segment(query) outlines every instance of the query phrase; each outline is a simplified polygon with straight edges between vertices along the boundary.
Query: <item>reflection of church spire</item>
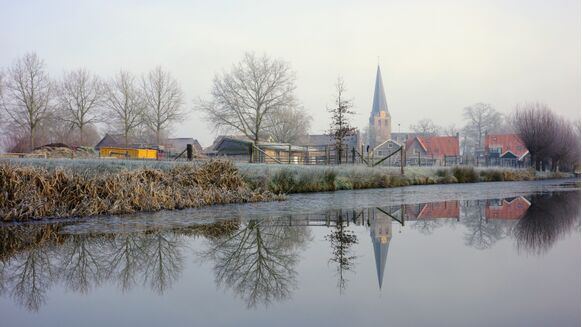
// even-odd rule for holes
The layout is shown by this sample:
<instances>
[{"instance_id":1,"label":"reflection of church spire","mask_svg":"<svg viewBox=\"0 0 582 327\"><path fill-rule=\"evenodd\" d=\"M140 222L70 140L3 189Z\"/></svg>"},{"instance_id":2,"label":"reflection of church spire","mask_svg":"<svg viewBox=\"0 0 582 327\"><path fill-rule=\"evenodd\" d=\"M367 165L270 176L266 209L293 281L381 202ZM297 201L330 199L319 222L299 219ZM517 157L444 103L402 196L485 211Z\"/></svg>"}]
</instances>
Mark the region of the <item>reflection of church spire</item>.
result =
<instances>
[{"instance_id":1,"label":"reflection of church spire","mask_svg":"<svg viewBox=\"0 0 582 327\"><path fill-rule=\"evenodd\" d=\"M381 290L388 251L392 233L392 218L389 217L373 208L369 208L368 215L370 223L370 234L373 246L379 287Z\"/></svg>"}]
</instances>

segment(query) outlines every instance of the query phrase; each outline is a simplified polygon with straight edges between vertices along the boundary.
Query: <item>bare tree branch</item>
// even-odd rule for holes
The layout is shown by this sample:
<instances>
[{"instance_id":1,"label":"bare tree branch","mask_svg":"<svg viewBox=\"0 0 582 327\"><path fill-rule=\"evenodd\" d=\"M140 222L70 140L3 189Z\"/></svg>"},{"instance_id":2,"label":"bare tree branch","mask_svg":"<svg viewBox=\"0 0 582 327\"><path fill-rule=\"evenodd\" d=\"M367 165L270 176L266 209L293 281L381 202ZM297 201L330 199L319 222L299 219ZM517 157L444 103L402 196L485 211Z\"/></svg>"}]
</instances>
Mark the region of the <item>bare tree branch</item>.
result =
<instances>
[{"instance_id":1,"label":"bare tree branch","mask_svg":"<svg viewBox=\"0 0 582 327\"><path fill-rule=\"evenodd\" d=\"M32 150L35 145L35 132L40 123L47 118L53 109L53 84L45 70L45 63L34 53L29 53L18 59L14 63L8 70L8 75L5 84L5 93L3 96L2 106L9 120L24 130L29 134L29 146Z\"/></svg>"},{"instance_id":2,"label":"bare tree branch","mask_svg":"<svg viewBox=\"0 0 582 327\"><path fill-rule=\"evenodd\" d=\"M112 122L115 124L117 129L123 133L126 147L129 143L129 136L143 123L144 117L144 106L139 89L135 81L134 76L129 73L124 71L120 71L115 78L110 81L106 86L106 95L104 105Z\"/></svg>"},{"instance_id":3,"label":"bare tree branch","mask_svg":"<svg viewBox=\"0 0 582 327\"><path fill-rule=\"evenodd\" d=\"M201 101L197 108L205 114L207 119L216 129L239 132L257 142L267 135L264 124L267 116L271 113L281 111L295 106L295 76L286 62L270 58L265 55L258 57L252 53L246 53L241 62L234 65L230 72L215 76L211 92L212 101Z\"/></svg>"},{"instance_id":4,"label":"bare tree branch","mask_svg":"<svg viewBox=\"0 0 582 327\"><path fill-rule=\"evenodd\" d=\"M103 104L104 99L105 87L98 77L83 69L77 70L65 73L59 86L58 93L59 108L61 112L60 118L69 123L79 131L79 144L84 146L84 135L86 126L97 123L99 119L99 110Z\"/></svg>"},{"instance_id":5,"label":"bare tree branch","mask_svg":"<svg viewBox=\"0 0 582 327\"><path fill-rule=\"evenodd\" d=\"M156 142L159 146L161 142L161 133L174 123L185 117L185 113L182 109L183 101L183 93L177 81L172 77L170 73L165 71L159 66L148 73L148 75L142 79L142 87L145 109L145 124L156 134Z\"/></svg>"}]
</instances>

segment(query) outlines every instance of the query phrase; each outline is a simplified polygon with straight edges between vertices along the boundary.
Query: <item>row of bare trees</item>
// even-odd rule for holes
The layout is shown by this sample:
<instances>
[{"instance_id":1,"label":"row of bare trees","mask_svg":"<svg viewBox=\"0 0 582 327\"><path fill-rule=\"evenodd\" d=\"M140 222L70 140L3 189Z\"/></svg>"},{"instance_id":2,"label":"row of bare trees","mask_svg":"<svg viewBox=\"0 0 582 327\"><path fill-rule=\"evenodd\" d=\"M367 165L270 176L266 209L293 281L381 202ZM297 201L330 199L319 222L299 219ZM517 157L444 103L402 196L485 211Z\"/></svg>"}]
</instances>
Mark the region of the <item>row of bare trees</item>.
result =
<instances>
[{"instance_id":1,"label":"row of bare trees","mask_svg":"<svg viewBox=\"0 0 582 327\"><path fill-rule=\"evenodd\" d=\"M554 113L549 106L543 103L535 102L537 103L526 103L518 105L514 111L511 120L515 130L520 136L530 153L532 165L538 170L546 170L550 169L554 171L564 170L571 171L574 169L574 165L579 164L580 155L581 139L580 121L574 122L568 120Z\"/></svg>"},{"instance_id":2,"label":"row of bare trees","mask_svg":"<svg viewBox=\"0 0 582 327\"><path fill-rule=\"evenodd\" d=\"M97 136L96 127L103 124L106 130L124 135L125 144L129 143L131 138L139 134L149 134L156 144L160 144L165 133L171 125L185 116L183 94L177 80L168 72L158 66L140 78L122 69L111 79L103 79L85 69L81 69L65 72L60 79L53 79L47 71L45 63L34 53L29 53L16 60L4 71L0 71L0 124L5 143L9 141L11 148L21 144L21 150L31 150L40 143L57 142L70 143L74 145L94 145Z\"/></svg>"}]
</instances>

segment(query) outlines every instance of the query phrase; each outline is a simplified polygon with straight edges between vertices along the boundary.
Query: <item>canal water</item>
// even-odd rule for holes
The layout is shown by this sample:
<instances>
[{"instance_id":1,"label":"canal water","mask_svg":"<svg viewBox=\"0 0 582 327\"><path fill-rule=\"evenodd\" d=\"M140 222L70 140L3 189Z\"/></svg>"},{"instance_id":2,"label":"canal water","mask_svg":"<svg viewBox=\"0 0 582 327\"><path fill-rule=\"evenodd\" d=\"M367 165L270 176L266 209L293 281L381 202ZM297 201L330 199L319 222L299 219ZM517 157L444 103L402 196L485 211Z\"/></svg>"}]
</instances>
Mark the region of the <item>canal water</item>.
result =
<instances>
[{"instance_id":1,"label":"canal water","mask_svg":"<svg viewBox=\"0 0 582 327\"><path fill-rule=\"evenodd\" d=\"M575 180L557 181L442 185L293 195L285 202L218 206L198 209L119 216L0 225L0 326L362 326L381 325L406 326L580 326L580 182Z\"/></svg>"}]
</instances>

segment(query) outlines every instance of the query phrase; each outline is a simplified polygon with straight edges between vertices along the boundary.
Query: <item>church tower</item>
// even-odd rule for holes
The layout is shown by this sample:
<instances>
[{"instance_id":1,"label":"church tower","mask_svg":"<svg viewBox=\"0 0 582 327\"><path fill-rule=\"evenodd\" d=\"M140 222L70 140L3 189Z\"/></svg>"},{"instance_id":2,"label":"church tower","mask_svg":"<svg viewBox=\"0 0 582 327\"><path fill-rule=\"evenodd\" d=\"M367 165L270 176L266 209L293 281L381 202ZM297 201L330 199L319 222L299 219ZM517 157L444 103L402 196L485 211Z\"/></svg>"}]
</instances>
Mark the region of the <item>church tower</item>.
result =
<instances>
[{"instance_id":1,"label":"church tower","mask_svg":"<svg viewBox=\"0 0 582 327\"><path fill-rule=\"evenodd\" d=\"M380 65L377 69L372 109L369 121L369 130L368 141L371 148L372 148L391 138L391 116L388 110L387 102L380 69Z\"/></svg>"},{"instance_id":2,"label":"church tower","mask_svg":"<svg viewBox=\"0 0 582 327\"><path fill-rule=\"evenodd\" d=\"M392 237L392 218L381 212L377 212L375 208L368 208L368 217L370 224L370 232L374 253L379 289L382 289L383 278L390 241Z\"/></svg>"}]
</instances>

